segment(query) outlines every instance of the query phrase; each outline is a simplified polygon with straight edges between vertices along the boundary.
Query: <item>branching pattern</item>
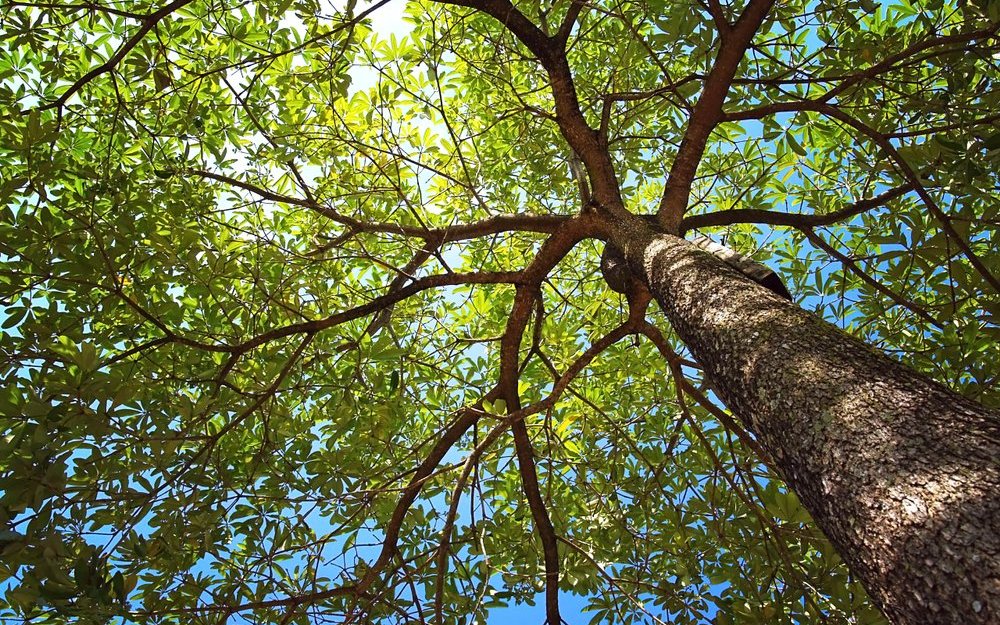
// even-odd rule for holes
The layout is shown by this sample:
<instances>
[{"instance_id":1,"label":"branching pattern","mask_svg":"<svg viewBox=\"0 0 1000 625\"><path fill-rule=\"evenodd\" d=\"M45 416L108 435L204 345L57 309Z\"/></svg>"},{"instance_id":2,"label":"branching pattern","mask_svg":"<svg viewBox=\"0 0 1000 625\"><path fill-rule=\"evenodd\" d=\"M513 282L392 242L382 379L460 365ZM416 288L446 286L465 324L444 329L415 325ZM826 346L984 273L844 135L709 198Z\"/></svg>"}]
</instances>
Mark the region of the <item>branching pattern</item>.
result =
<instances>
[{"instance_id":1,"label":"branching pattern","mask_svg":"<svg viewBox=\"0 0 1000 625\"><path fill-rule=\"evenodd\" d=\"M546 623L886 622L777 474L773 459L728 410L636 277L621 297L600 279L599 252L637 214L672 236L699 232L775 268L802 305L975 400L998 405L1000 266L997 261L1000 81L997 2L736 2L439 0L404 4L197 0L52 3L17 0L0 8L0 201L2 421L0 484L0 620L63 622L467 623L511 604L539 600Z\"/></svg>"}]
</instances>

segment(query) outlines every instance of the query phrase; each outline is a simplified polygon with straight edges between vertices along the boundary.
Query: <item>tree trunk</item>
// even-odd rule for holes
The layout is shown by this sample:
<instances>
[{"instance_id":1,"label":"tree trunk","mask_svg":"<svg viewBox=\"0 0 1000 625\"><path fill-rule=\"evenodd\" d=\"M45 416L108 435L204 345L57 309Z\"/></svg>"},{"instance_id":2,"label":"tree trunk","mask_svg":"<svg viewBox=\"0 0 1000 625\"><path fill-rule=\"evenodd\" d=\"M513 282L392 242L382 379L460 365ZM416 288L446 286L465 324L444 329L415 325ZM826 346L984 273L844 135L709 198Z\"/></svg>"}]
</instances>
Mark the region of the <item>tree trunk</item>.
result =
<instances>
[{"instance_id":1,"label":"tree trunk","mask_svg":"<svg viewBox=\"0 0 1000 625\"><path fill-rule=\"evenodd\" d=\"M778 470L889 619L900 625L999 623L1000 619L1000 414L988 410L878 352L741 275L718 260L677 237L656 234L644 225L630 220L614 230L611 240L623 249L630 266L641 273L675 329L705 370L713 388L772 456Z\"/></svg>"}]
</instances>

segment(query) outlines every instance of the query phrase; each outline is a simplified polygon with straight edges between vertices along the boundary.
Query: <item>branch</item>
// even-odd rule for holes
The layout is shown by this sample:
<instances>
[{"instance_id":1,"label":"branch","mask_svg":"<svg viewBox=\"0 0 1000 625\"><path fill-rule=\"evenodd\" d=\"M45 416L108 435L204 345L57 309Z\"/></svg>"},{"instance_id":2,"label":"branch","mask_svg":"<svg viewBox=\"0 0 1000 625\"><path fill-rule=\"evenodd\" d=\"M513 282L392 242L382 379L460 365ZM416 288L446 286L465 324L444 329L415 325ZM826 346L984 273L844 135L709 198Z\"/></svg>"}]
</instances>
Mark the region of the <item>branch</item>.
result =
<instances>
[{"instance_id":1,"label":"branch","mask_svg":"<svg viewBox=\"0 0 1000 625\"><path fill-rule=\"evenodd\" d=\"M721 40L720 48L713 67L705 81L702 93L692 112L688 126L670 170L658 210L658 222L667 233L676 233L688 203L691 187L710 135L718 123L723 120L722 107L739 65L754 36L773 5L774 0L752 0L735 24Z\"/></svg>"},{"instance_id":2,"label":"branch","mask_svg":"<svg viewBox=\"0 0 1000 625\"><path fill-rule=\"evenodd\" d=\"M525 280L518 290L501 345L499 390L511 414L517 414L521 409L518 387L519 374L518 359L521 341L535 303L541 297L540 284L549 272L588 231L587 224L594 218L586 212L548 239L539 251L531 267L525 270ZM539 489L533 451L527 429L522 418L510 420L521 477L522 488L531 511L535 528L542 543L546 574L546 611L548 624L560 625L558 594L559 562L555 533ZM552 395L556 396L562 389L554 389Z\"/></svg>"},{"instance_id":3,"label":"branch","mask_svg":"<svg viewBox=\"0 0 1000 625\"><path fill-rule=\"evenodd\" d=\"M434 603L435 609L436 623L444 623L443 614L443 601L445 582L448 566L448 558L452 532L457 515L462 492L483 453L508 429L508 423L504 421L493 428L479 444L471 452L464 463L462 472L456 481L452 493L441 537L436 556L437 562Z\"/></svg>"},{"instance_id":4,"label":"branch","mask_svg":"<svg viewBox=\"0 0 1000 625\"><path fill-rule=\"evenodd\" d=\"M522 487L526 499L532 516L535 529L541 542L545 569L545 590L546 624L561 624L558 589L560 572L557 537L545 504L540 491L533 449L524 419L518 419L511 424Z\"/></svg>"},{"instance_id":5,"label":"branch","mask_svg":"<svg viewBox=\"0 0 1000 625\"><path fill-rule=\"evenodd\" d=\"M436 250L437 245L427 242L402 269L388 286L387 293L397 292L405 286L407 282L413 279L413 275L432 255ZM391 317L393 306L390 304L377 313L374 318L370 321L363 334L367 336L373 336L378 332L388 323Z\"/></svg>"},{"instance_id":6,"label":"branch","mask_svg":"<svg viewBox=\"0 0 1000 625\"><path fill-rule=\"evenodd\" d=\"M606 94L601 97L608 101L620 101L624 102L635 101L642 101L656 97L663 96L668 93L676 93L679 87L696 80L705 78L703 76L691 73L681 78L656 88L644 91L612 92Z\"/></svg>"},{"instance_id":7,"label":"branch","mask_svg":"<svg viewBox=\"0 0 1000 625\"><path fill-rule=\"evenodd\" d=\"M725 39L733 27L726 18L724 10L719 0L707 0L706 6L721 37Z\"/></svg>"},{"instance_id":8,"label":"branch","mask_svg":"<svg viewBox=\"0 0 1000 625\"><path fill-rule=\"evenodd\" d=\"M981 125L992 124L1000 120L1000 113L995 113L977 119L959 122L933 127L929 127L917 130L899 131L886 134L887 138L894 139L905 138L952 131L953 130L970 128Z\"/></svg>"},{"instance_id":9,"label":"branch","mask_svg":"<svg viewBox=\"0 0 1000 625\"><path fill-rule=\"evenodd\" d=\"M430 452L419 465L400 497L386 526L380 554L363 579L351 588L354 593L364 592L377 580L382 570L395 554L401 526L410 507L443 458L463 435L476 424L483 413L482 401L493 401L510 395L511 378L516 394L517 351L515 346L514 351L513 379L502 363L500 383L478 402L463 409L456 420L449 426ZM578 242L593 232L596 226L593 215L581 215L563 223L542 246L535 258L523 271L509 274L519 286L500 351L509 359L510 343L518 346L529 316L533 299L531 295L549 272ZM335 588L286 602L294 612L300 605L343 594L343 588ZM414 282L394 294L394 298L408 291L426 280L426 278ZM447 278L464 274L445 274L434 278ZM526 412L510 415L510 418L521 418ZM294 325L279 330L286 331ZM521 314L524 307L527 313Z\"/></svg>"},{"instance_id":10,"label":"branch","mask_svg":"<svg viewBox=\"0 0 1000 625\"><path fill-rule=\"evenodd\" d=\"M175 1L154 12L142 18L143 22L140 28L106 62L92 69L78 79L60 96L55 100L40 107L41 111L62 107L68 100L73 95L94 78L115 68L129 52L137 46L147 33L151 30L163 19L175 11L193 2L193 0L173 0Z\"/></svg>"},{"instance_id":11,"label":"branch","mask_svg":"<svg viewBox=\"0 0 1000 625\"><path fill-rule=\"evenodd\" d=\"M231 354L236 357L271 341L297 334L311 334L378 312L420 292L436 287L472 284L517 284L522 278L521 272L479 272L475 273L452 273L431 275L418 279L403 287L376 298L367 303L324 318L295 323L273 329L240 343L233 344L205 343L176 334L142 308L137 306L139 313L167 335L164 340L157 340L132 349L132 353L165 343L177 343L210 352ZM127 302L134 304L129 298L119 293Z\"/></svg>"},{"instance_id":12,"label":"branch","mask_svg":"<svg viewBox=\"0 0 1000 625\"><path fill-rule=\"evenodd\" d=\"M643 601L641 601L623 587L615 577L608 572L604 565L597 561L592 554L569 538L559 537L558 540L572 549L589 561L592 566L595 567L606 580L608 584L623 595L643 613L659 625L669 625L669 623L665 622L647 610Z\"/></svg>"},{"instance_id":13,"label":"branch","mask_svg":"<svg viewBox=\"0 0 1000 625\"><path fill-rule=\"evenodd\" d=\"M357 586L362 590L367 589L379 576L383 567L389 562L395 553L401 527L407 513L425 483L454 444L475 424L483 413L483 401L492 401L500 397L499 389L495 388L485 395L482 399L462 410L458 417L446 430L430 452L419 465L400 497L385 528L381 551L375 562Z\"/></svg>"},{"instance_id":14,"label":"branch","mask_svg":"<svg viewBox=\"0 0 1000 625\"><path fill-rule=\"evenodd\" d=\"M659 329L649 322L645 322L639 327L639 332L648 338L654 345L668 364L678 389L693 396L697 402L708 410L724 426L735 434L743 444L755 452L760 459L767 464L771 464L770 457L751 435L725 412L720 410L689 382L683 372L682 365L691 366L688 362L684 361L671 347ZM683 404L683 397L679 396L679 403Z\"/></svg>"},{"instance_id":15,"label":"branch","mask_svg":"<svg viewBox=\"0 0 1000 625\"><path fill-rule=\"evenodd\" d=\"M115 68L121 61L159 21L174 11L194 1L192 0L176 0L173 3L151 14L139 16L131 16L144 21L143 26L105 63L91 70L71 85L70 89L56 100L39 108L40 111L60 107L75 93L94 78ZM286 54L291 54L312 44L322 41L347 28L353 27L376 11L390 2L390 0L379 0L352 19L323 32L301 41L289 49L257 55L240 62L229 64L200 75L201 77L216 72L223 72L254 63L275 59ZM100 8L105 11L126 15L122 12Z\"/></svg>"},{"instance_id":16,"label":"branch","mask_svg":"<svg viewBox=\"0 0 1000 625\"><path fill-rule=\"evenodd\" d=\"M6 6L17 6L58 10L73 11L88 11L101 12L131 19L141 20L145 20L149 18L149 14L141 14L122 10L112 7L100 6L94 3L88 2L84 2L77 4L50 2L27 2L19 0L5 2Z\"/></svg>"},{"instance_id":17,"label":"branch","mask_svg":"<svg viewBox=\"0 0 1000 625\"><path fill-rule=\"evenodd\" d=\"M831 213L823 214L800 214L766 210L750 209L733 209L688 216L681 221L679 229L681 235L690 230L708 227L722 226L740 223L753 223L788 226L800 229L833 224L881 206L908 193L915 188L909 183L894 188L874 197L860 200Z\"/></svg>"},{"instance_id":18,"label":"branch","mask_svg":"<svg viewBox=\"0 0 1000 625\"><path fill-rule=\"evenodd\" d=\"M780 538L780 531L773 519L763 513L760 506L754 505L749 496L736 482L726 469L699 425L682 404L684 415L691 426L692 431L699 440L713 464L717 472L729 485L732 491L758 519L762 528L768 528L774 545L783 561L786 570L796 577L800 585L805 585L798 571L793 565L793 560L785 544ZM818 612L819 610L810 594L806 594L805 598L812 609ZM752 478L745 481L751 484L757 483ZM734 462L734 469L738 469Z\"/></svg>"},{"instance_id":19,"label":"branch","mask_svg":"<svg viewBox=\"0 0 1000 625\"><path fill-rule=\"evenodd\" d=\"M559 39L559 34L551 38L535 25L508 0L438 0L443 4L467 7L483 12L497 20L534 54L547 73L555 104L557 123L563 136L586 166L595 198L603 205L618 208L624 207L615 171L610 156L600 138L598 132L589 126L582 112L565 52L565 42Z\"/></svg>"},{"instance_id":20,"label":"branch","mask_svg":"<svg viewBox=\"0 0 1000 625\"><path fill-rule=\"evenodd\" d=\"M542 546L545 566L547 623L561 624L562 620L559 614L558 592L560 568L557 543L558 539L540 491L533 448L523 416L513 419L511 414L507 419L511 424L523 489ZM573 364L555 385L551 394L545 401L535 405L537 413L542 407L538 405L545 402L550 408L569 384L596 356L615 343L636 330L641 318L631 314L629 320L590 346ZM518 401L518 396L513 396L507 400L509 406Z\"/></svg>"},{"instance_id":21,"label":"branch","mask_svg":"<svg viewBox=\"0 0 1000 625\"><path fill-rule=\"evenodd\" d=\"M549 60L554 49L553 42L545 32L530 20L508 0L439 0L440 4L445 4L470 8L489 15L498 21L531 51L544 65Z\"/></svg>"},{"instance_id":22,"label":"branch","mask_svg":"<svg viewBox=\"0 0 1000 625\"><path fill-rule=\"evenodd\" d=\"M500 365L500 385L503 397L507 402L507 396L516 394L518 375L518 354L523 334L531 315L533 306L540 292L540 285L550 272L578 242L589 236L593 235L600 225L595 216L588 213L584 213L566 222L542 245L531 264L523 270L516 296L501 342ZM515 406L509 402L508 407Z\"/></svg>"},{"instance_id":23,"label":"branch","mask_svg":"<svg viewBox=\"0 0 1000 625\"><path fill-rule=\"evenodd\" d=\"M259 186L225 175L202 170L184 170L188 173L236 187L254 194L262 199L302 207L316 212L336 223L346 226L352 232L395 234L437 242L439 244L475 238L513 231L551 233L571 217L563 215L499 215L475 222L439 228L426 228L389 223L371 223L344 215L313 200L280 194Z\"/></svg>"},{"instance_id":24,"label":"branch","mask_svg":"<svg viewBox=\"0 0 1000 625\"><path fill-rule=\"evenodd\" d=\"M802 233L816 246L837 260L845 267L878 292L887 297L897 304L905 308L926 322L939 329L943 329L943 325L935 319L928 313L910 300L886 287L863 270L850 258L837 250L820 237L810 228L802 228Z\"/></svg>"},{"instance_id":25,"label":"branch","mask_svg":"<svg viewBox=\"0 0 1000 625\"><path fill-rule=\"evenodd\" d=\"M933 38L913 44L901 52L891 56L852 76L827 92L818 99L822 102L828 102L851 87L872 78L877 75L891 70L897 63L929 48L958 43L965 43L993 36L1000 30L1000 21L987 28L965 33L960 33Z\"/></svg>"},{"instance_id":26,"label":"branch","mask_svg":"<svg viewBox=\"0 0 1000 625\"><path fill-rule=\"evenodd\" d=\"M500 424L492 429L478 446L471 453L464 464L463 470L454 487L437 554L438 565L435 599L437 622L442 622L442 606L444 587L444 579L447 569L448 547L457 512L460 494L480 457L499 437L507 428L522 424L525 418L553 407L574 379L599 355L609 347L640 328L644 320L639 314L631 314L628 320L594 343L578 357L556 381L551 392L546 398L527 407L509 413ZM547 559L547 590L549 580L553 578L556 590L558 589L558 559L555 559L555 574L549 578ZM530 496L529 503L534 513L535 498ZM547 521L548 517L542 505L541 511ZM551 623L553 616L550 612L547 617ZM559 540L553 532L549 537ZM535 485L537 494L537 476L535 476ZM536 499L540 503L540 494ZM547 525L551 531L551 522ZM558 612L558 603L554 606ZM543 545L547 539L543 537ZM549 595L547 591L547 607Z\"/></svg>"},{"instance_id":27,"label":"branch","mask_svg":"<svg viewBox=\"0 0 1000 625\"><path fill-rule=\"evenodd\" d=\"M585 0L572 0L571 4L557 32L553 37L553 41L561 48L565 48L568 39L585 5Z\"/></svg>"},{"instance_id":28,"label":"branch","mask_svg":"<svg viewBox=\"0 0 1000 625\"><path fill-rule=\"evenodd\" d=\"M218 346L214 351L235 351L244 352L276 339L300 333L314 333L376 312L418 293L435 287L474 284L518 284L522 279L522 272L508 272L449 273L427 276L416 280L398 290L378 297L367 303L325 318L296 323L271 330L239 344L227 346Z\"/></svg>"},{"instance_id":29,"label":"branch","mask_svg":"<svg viewBox=\"0 0 1000 625\"><path fill-rule=\"evenodd\" d=\"M821 101L813 100L799 100L801 101L776 103L725 115L726 120L758 119L764 116L782 112L810 111L819 113L839 121L866 136L881 149L915 191L948 237L954 241L977 271L992 287L996 292L1000 292L1000 282L972 249L968 242L955 230L950 218L940 207L924 186L914 170L902 157L887 137L871 127L836 107Z\"/></svg>"},{"instance_id":30,"label":"branch","mask_svg":"<svg viewBox=\"0 0 1000 625\"><path fill-rule=\"evenodd\" d=\"M299 361L304 351L313 340L314 335L310 333L301 341L272 382L248 407L210 436L206 442L175 471L165 472L165 479L157 484L144 498L143 502L134 506L131 512L129 521L121 527L126 527L136 524L148 511L148 507L159 495L185 475L200 458L211 451L216 446L223 436L237 427L254 413L277 393L285 380ZM121 538L124 539L125 533L121 530L115 531L122 531Z\"/></svg>"},{"instance_id":31,"label":"branch","mask_svg":"<svg viewBox=\"0 0 1000 625\"><path fill-rule=\"evenodd\" d=\"M461 410L457 418L444 432L434 447L416 469L410 481L403 491L385 528L380 552L376 560L358 583L303 595L289 597L278 601L273 605L289 607L284 620L289 621L301 605L311 604L326 599L347 594L362 595L379 578L383 569L394 557L401 527L409 508L444 456L469 428L475 424L482 413L482 401L494 399L498 396L495 388L481 400Z\"/></svg>"}]
</instances>

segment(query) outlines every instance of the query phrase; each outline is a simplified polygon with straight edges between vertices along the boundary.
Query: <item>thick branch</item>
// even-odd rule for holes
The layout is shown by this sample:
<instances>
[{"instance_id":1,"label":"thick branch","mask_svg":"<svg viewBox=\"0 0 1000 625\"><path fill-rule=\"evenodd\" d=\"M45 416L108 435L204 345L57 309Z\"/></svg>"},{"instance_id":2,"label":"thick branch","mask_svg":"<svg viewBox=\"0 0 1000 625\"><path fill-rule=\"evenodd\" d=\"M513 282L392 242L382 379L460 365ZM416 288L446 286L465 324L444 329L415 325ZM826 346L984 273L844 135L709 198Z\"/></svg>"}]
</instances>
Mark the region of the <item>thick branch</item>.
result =
<instances>
[{"instance_id":1,"label":"thick branch","mask_svg":"<svg viewBox=\"0 0 1000 625\"><path fill-rule=\"evenodd\" d=\"M553 38L554 42L560 47L564 48L573 29L582 11L585 7L585 0L572 0L571 4L557 32Z\"/></svg>"},{"instance_id":2,"label":"thick branch","mask_svg":"<svg viewBox=\"0 0 1000 625\"><path fill-rule=\"evenodd\" d=\"M435 602L438 622L441 622L445 574L447 570L447 557L451 534L457 514L458 504L461 493L481 455L491 446L508 427L512 427L526 418L553 407L571 383L595 358L612 345L632 333L640 331L645 321L641 314L631 314L628 320L594 343L578 357L556 381L550 394L544 399L519 410L509 413L501 424L492 429L467 458L461 474L455 483L438 550L437 559L438 565ZM557 589L558 567L553 578ZM533 505L529 498L529 506Z\"/></svg>"},{"instance_id":3,"label":"thick branch","mask_svg":"<svg viewBox=\"0 0 1000 625\"><path fill-rule=\"evenodd\" d=\"M363 578L354 584L279 600L273 605L288 607L285 620L290 619L300 606L311 604L333 597L346 594L361 595L381 576L383 570L395 555L400 531L407 512L427 481L451 447L475 424L482 413L482 402L495 400L498 396L497 389L494 389L481 400L462 409L457 417L445 430L433 448L419 465L401 495L385 528L380 553Z\"/></svg>"},{"instance_id":4,"label":"thick branch","mask_svg":"<svg viewBox=\"0 0 1000 625\"><path fill-rule=\"evenodd\" d=\"M394 292L379 297L366 304L320 319L292 324L266 332L247 341L220 351L247 351L272 340L295 334L320 331L374 313L422 291L435 287L471 284L488 284L517 283L521 280L522 272L482 272L480 273L453 273L433 275L418 279Z\"/></svg>"},{"instance_id":5,"label":"thick branch","mask_svg":"<svg viewBox=\"0 0 1000 625\"><path fill-rule=\"evenodd\" d=\"M739 65L750 43L772 6L774 0L752 0L739 19L722 39L719 51L712 69L706 79L703 91L691 115L687 129L670 170L658 210L658 218L661 228L667 232L676 233L687 206L692 184L710 135L718 123L723 120L722 107Z\"/></svg>"},{"instance_id":6,"label":"thick branch","mask_svg":"<svg viewBox=\"0 0 1000 625\"><path fill-rule=\"evenodd\" d=\"M721 37L724 38L728 36L732 26L728 21L726 17L725 12L719 0L707 0L705 4Z\"/></svg>"},{"instance_id":7,"label":"thick branch","mask_svg":"<svg viewBox=\"0 0 1000 625\"><path fill-rule=\"evenodd\" d=\"M553 526L539 486L534 453L527 428L522 417L511 422L523 490L542 546L546 573L546 606L547 624L560 623L558 595L559 573L558 539ZM581 355L558 381L546 402L552 406L567 386L595 357L613 344L636 330L641 317L631 314L629 320L596 342ZM509 407L511 400L518 401L516 396L508 400Z\"/></svg>"},{"instance_id":8,"label":"thick branch","mask_svg":"<svg viewBox=\"0 0 1000 625\"><path fill-rule=\"evenodd\" d=\"M520 283L501 343L500 368L500 386L504 397L516 393L518 374L518 355L523 334L528 322L542 282L551 270L580 240L593 235L600 224L592 214L585 213L563 224L541 247L532 263L523 270Z\"/></svg>"},{"instance_id":9,"label":"thick branch","mask_svg":"<svg viewBox=\"0 0 1000 625\"><path fill-rule=\"evenodd\" d=\"M565 44L561 32L550 38L507 0L442 0L442 3L472 8L487 14L497 20L532 52L547 72L555 104L557 121L561 132L571 147L580 157L587 169L594 198L603 205L619 208L624 206L611 159L596 130L590 127L582 112L565 52Z\"/></svg>"},{"instance_id":10,"label":"thick branch","mask_svg":"<svg viewBox=\"0 0 1000 625\"><path fill-rule=\"evenodd\" d=\"M519 288L501 345L501 366L499 387L509 411L516 413L521 409L518 388L519 369L518 362L521 341L535 302L540 296L540 284L550 271L588 231L588 224L594 219L588 214L583 214L545 242L533 264L530 279L526 269L525 284ZM522 482L522 487L532 514L534 525L542 543L546 574L546 606L547 622L558 625L562 622L559 613L558 591L559 561L554 529L541 496L530 438L523 419L516 419L511 425ZM553 391L553 396L562 390Z\"/></svg>"},{"instance_id":11,"label":"thick branch","mask_svg":"<svg viewBox=\"0 0 1000 625\"><path fill-rule=\"evenodd\" d=\"M530 510L536 532L542 545L545 573L545 590L546 624L561 624L558 588L559 583L560 567L556 534L540 491L532 444L524 421L519 419L511 424L522 488Z\"/></svg>"},{"instance_id":12,"label":"thick branch","mask_svg":"<svg viewBox=\"0 0 1000 625\"><path fill-rule=\"evenodd\" d=\"M483 413L482 405L484 401L492 401L500 397L498 389L494 389L481 400L462 410L459 416L446 430L430 452L420 464L398 500L391 517L384 530L384 537L380 554L371 568L357 586L361 590L368 588L380 575L383 567L389 562L395 553L401 527L407 513L427 480L453 445L475 424Z\"/></svg>"}]
</instances>

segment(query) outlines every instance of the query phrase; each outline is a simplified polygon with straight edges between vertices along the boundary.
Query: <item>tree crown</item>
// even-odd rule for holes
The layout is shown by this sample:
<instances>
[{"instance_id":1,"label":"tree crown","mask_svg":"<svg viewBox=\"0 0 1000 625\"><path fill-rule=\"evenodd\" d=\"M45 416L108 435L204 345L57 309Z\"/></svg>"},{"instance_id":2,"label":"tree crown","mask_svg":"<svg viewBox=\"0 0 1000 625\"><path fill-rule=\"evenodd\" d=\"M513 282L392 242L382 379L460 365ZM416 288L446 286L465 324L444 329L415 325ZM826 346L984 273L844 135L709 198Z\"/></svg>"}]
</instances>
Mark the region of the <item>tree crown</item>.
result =
<instances>
[{"instance_id":1,"label":"tree crown","mask_svg":"<svg viewBox=\"0 0 1000 625\"><path fill-rule=\"evenodd\" d=\"M357 620L466 622L555 586L597 622L884 622L744 430L718 403L697 365L647 297L610 291L598 266L611 215L649 214L663 231L704 234L776 270L800 304L970 397L998 406L997 198L1000 144L995 0L939 2L614 2L473 0L328 4L309 0L50 3L27 0L4 5L0 57L0 233L3 361L0 526L2 613L49 621L103 622L116 616L152 622Z\"/></svg>"}]
</instances>

